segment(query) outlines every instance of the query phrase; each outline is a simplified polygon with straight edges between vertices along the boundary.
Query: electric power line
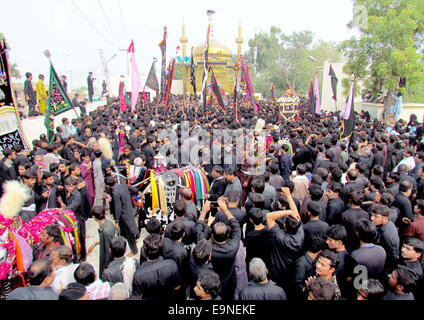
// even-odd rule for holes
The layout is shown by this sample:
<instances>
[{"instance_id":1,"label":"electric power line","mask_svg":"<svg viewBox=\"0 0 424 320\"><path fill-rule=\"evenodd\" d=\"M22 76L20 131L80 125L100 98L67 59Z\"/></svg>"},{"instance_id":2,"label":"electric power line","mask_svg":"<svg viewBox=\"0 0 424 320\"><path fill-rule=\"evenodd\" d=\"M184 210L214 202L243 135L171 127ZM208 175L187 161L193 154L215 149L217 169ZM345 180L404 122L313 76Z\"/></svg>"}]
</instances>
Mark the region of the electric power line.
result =
<instances>
[{"instance_id":1,"label":"electric power line","mask_svg":"<svg viewBox=\"0 0 424 320\"><path fill-rule=\"evenodd\" d=\"M120 12L120 16L123 29L124 33L124 35L126 38L127 41L129 38L127 33L126 30L124 22L122 10L120 2L120 0L118 0L118 3Z\"/></svg>"},{"instance_id":2,"label":"electric power line","mask_svg":"<svg viewBox=\"0 0 424 320\"><path fill-rule=\"evenodd\" d=\"M119 41L114 32L112 27L111 26L111 25L108 18L107 17L104 9L100 1L101 0L97 0L98 3L104 16L107 23L112 34L116 41L118 45L119 48Z\"/></svg>"},{"instance_id":3,"label":"electric power line","mask_svg":"<svg viewBox=\"0 0 424 320\"><path fill-rule=\"evenodd\" d=\"M84 18L85 18L87 22L97 33L101 38L107 42L113 47L115 47L115 45L111 43L108 39L104 37L90 21L87 17L79 7L74 1L75 0L71 0L71 1L74 5L79 11Z\"/></svg>"}]
</instances>

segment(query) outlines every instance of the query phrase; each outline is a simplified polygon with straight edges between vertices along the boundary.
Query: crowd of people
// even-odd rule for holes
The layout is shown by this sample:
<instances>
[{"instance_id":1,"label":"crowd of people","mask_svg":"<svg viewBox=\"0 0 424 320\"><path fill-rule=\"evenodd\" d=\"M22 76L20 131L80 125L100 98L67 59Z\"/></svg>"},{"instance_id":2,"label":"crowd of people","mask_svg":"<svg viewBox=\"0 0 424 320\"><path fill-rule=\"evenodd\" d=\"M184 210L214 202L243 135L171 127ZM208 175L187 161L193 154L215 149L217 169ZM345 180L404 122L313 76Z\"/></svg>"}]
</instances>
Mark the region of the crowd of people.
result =
<instances>
[{"instance_id":1,"label":"crowd of people","mask_svg":"<svg viewBox=\"0 0 424 320\"><path fill-rule=\"evenodd\" d=\"M68 208L75 213L81 245L80 255L61 243L60 227L54 223L46 227L40 242L33 249L33 261L27 273L30 285L12 290L6 299L113 300L133 299L182 301L189 299L216 300L420 300L424 296L422 258L424 250L424 159L423 126L412 116L408 124L401 119L389 127L379 120L368 119L365 113L358 114L354 133L348 141L340 141L341 126L338 113L309 114L306 100L302 100L298 116L288 119L281 118L277 104L271 100L259 101L259 116L248 101L239 101L237 120L233 107L225 111L214 105L202 106L197 98L172 95L166 113L163 107L139 102L134 112L120 112L120 100L108 99L108 103L71 121L65 118L50 143L44 134L32 142L33 150L27 155L21 148L5 149L0 165L0 183L17 179L32 191L19 216L26 222L46 208ZM191 134L200 128L212 135L210 143L198 149L199 156L212 160L196 163L208 174L210 192L201 204L192 201L192 189L180 186L173 208L176 218L163 228L158 218L141 219L132 198L141 190L128 185L125 164L136 164L147 172L154 167L154 158L170 141L170 136L161 137L159 131L169 129L177 136L178 153L168 164L168 169L181 166L181 150L184 144L181 126L182 121L189 121ZM213 130L254 129L261 117L266 122L263 132L268 139L262 164L257 162L258 153L238 153L235 139L217 141L212 137ZM99 224L99 241L89 248L85 246L86 219L93 219ZM108 138L113 148L113 159L107 159L99 145L99 138ZM100 246L98 275L87 259L96 245ZM144 244L137 248L137 241L142 235ZM249 169L263 164L263 171Z\"/></svg>"}]
</instances>

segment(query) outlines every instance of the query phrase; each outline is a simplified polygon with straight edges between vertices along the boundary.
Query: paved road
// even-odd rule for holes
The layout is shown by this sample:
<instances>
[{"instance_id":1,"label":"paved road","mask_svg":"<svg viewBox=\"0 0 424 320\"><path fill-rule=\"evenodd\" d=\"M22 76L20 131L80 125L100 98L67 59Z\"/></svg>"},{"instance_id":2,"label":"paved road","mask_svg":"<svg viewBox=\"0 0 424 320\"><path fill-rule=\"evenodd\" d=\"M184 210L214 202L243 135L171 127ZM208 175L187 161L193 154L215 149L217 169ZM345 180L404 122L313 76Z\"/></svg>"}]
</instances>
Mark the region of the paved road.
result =
<instances>
[{"instance_id":1,"label":"paved road","mask_svg":"<svg viewBox=\"0 0 424 320\"><path fill-rule=\"evenodd\" d=\"M32 146L32 140L39 139L40 134L46 133L46 129L44 125L44 116L39 116L33 119L23 119L22 124L23 130L28 142ZM86 223L86 227L87 231L86 236L86 245L87 249L98 240L98 224L91 218ZM87 262L93 265L97 274L99 267L99 246L98 245L88 257ZM55 126L62 125L62 118L66 117L70 120L77 118L75 111L71 109L55 117ZM106 100L101 100L86 105L87 113L96 109L101 105L105 105ZM145 229L143 229L141 236L138 240L138 248L142 246L142 241L146 235ZM111 214L107 213L108 218L113 221ZM130 253L129 247L127 244L127 254ZM79 115L80 111L81 110L76 109ZM135 258L138 259L139 255Z\"/></svg>"}]
</instances>

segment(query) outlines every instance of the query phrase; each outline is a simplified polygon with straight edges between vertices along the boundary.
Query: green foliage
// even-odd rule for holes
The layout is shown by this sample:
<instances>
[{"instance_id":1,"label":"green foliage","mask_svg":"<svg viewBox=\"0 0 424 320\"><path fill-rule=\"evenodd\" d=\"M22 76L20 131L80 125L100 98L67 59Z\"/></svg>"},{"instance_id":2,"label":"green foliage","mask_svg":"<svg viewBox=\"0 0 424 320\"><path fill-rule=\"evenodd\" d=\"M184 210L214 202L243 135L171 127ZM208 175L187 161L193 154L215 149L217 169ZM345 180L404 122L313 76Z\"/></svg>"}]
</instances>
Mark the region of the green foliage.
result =
<instances>
[{"instance_id":1,"label":"green foliage","mask_svg":"<svg viewBox=\"0 0 424 320\"><path fill-rule=\"evenodd\" d=\"M360 39L353 38L342 43L342 50L348 61L344 68L345 74L355 74L355 78L361 81L364 89L362 93L368 92L375 96L385 93L387 97L391 92L399 91L399 83L401 78L407 78L408 88L402 89L403 93L413 90L424 80L424 65L420 51L424 42L424 6L422 0L354 0L354 17L348 26L358 28L360 32ZM409 97L420 97L415 93L411 93Z\"/></svg>"},{"instance_id":2,"label":"green foliage","mask_svg":"<svg viewBox=\"0 0 424 320\"><path fill-rule=\"evenodd\" d=\"M404 101L407 102L424 103L424 82L420 82L415 86L411 86L407 84L407 88L405 98L404 96Z\"/></svg>"},{"instance_id":3,"label":"green foliage","mask_svg":"<svg viewBox=\"0 0 424 320\"><path fill-rule=\"evenodd\" d=\"M251 67L251 78L256 91L261 93L265 96L271 96L270 87L272 82L274 83L276 95L281 96L290 87L294 88L297 93L303 95L307 94L311 80L313 79L315 72L319 72L327 56L333 61L339 61L341 56L340 49L335 43L325 42L320 40L315 43L313 41L313 33L309 31L294 32L288 35L281 32L279 28L272 26L269 33L262 31L253 38L248 41L249 47L248 51L244 55L245 59L253 65L254 60L253 47L257 46L257 65L256 78ZM317 61L316 63L307 58L312 55Z\"/></svg>"}]
</instances>

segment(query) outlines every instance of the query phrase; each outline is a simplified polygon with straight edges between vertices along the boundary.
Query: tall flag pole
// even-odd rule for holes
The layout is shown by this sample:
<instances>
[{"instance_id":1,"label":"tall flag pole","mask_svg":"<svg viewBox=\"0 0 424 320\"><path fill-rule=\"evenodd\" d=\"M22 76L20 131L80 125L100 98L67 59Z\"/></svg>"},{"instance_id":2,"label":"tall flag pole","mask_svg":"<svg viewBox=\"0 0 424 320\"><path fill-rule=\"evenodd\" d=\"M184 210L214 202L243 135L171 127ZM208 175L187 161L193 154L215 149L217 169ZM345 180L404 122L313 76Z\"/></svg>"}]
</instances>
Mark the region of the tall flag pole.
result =
<instances>
[{"instance_id":1,"label":"tall flag pole","mask_svg":"<svg viewBox=\"0 0 424 320\"><path fill-rule=\"evenodd\" d=\"M234 66L234 73L235 77L234 86L234 102L233 104L235 108L235 122L238 123L239 112L238 109L238 92L239 82L238 80L240 72L240 65L237 61Z\"/></svg>"},{"instance_id":2,"label":"tall flag pole","mask_svg":"<svg viewBox=\"0 0 424 320\"><path fill-rule=\"evenodd\" d=\"M308 97L309 95L309 113L313 114L314 112L315 114L316 107L315 94L313 84L313 79L311 82Z\"/></svg>"},{"instance_id":3,"label":"tall flag pole","mask_svg":"<svg viewBox=\"0 0 424 320\"><path fill-rule=\"evenodd\" d=\"M169 97L171 90L174 73L175 67L175 57L172 62L172 65L170 64L169 72L168 77L167 85L167 89L164 102L165 102L165 112L167 111L168 105Z\"/></svg>"},{"instance_id":4,"label":"tall flag pole","mask_svg":"<svg viewBox=\"0 0 424 320\"><path fill-rule=\"evenodd\" d=\"M346 103L341 113L342 121L342 132L340 136L340 140L344 141L351 137L354 131L355 127L355 123L354 102L354 83L352 80L352 82L347 99Z\"/></svg>"},{"instance_id":5,"label":"tall flag pole","mask_svg":"<svg viewBox=\"0 0 424 320\"><path fill-rule=\"evenodd\" d=\"M156 96L158 97L159 89L160 91L158 80L156 74L155 64L156 62L156 58L154 58L151 68L144 87L143 91L145 102L146 104L147 102L147 100L145 96L145 88L146 86L155 91L156 92Z\"/></svg>"},{"instance_id":6,"label":"tall flag pole","mask_svg":"<svg viewBox=\"0 0 424 320\"><path fill-rule=\"evenodd\" d=\"M274 100L275 102L277 99L275 94L275 90L274 85L275 84L271 83L271 89L272 97Z\"/></svg>"},{"instance_id":7,"label":"tall flag pole","mask_svg":"<svg viewBox=\"0 0 424 320\"><path fill-rule=\"evenodd\" d=\"M253 88L251 83L248 66L244 64L244 60L242 54L240 57L242 72L242 79L244 83L245 81L246 86L246 90L247 98L250 98L255 108L255 113L259 115L259 110L258 105L256 101Z\"/></svg>"},{"instance_id":8,"label":"tall flag pole","mask_svg":"<svg viewBox=\"0 0 424 320\"><path fill-rule=\"evenodd\" d=\"M120 80L119 91L120 108L120 112L122 112L127 111L127 107L125 93L126 92L125 87L125 83L123 79L121 82Z\"/></svg>"},{"instance_id":9,"label":"tall flag pole","mask_svg":"<svg viewBox=\"0 0 424 320\"><path fill-rule=\"evenodd\" d=\"M13 150L15 145L21 145L23 150L30 150L29 146L23 130L17 106L18 106L11 81L9 61L9 54L5 38L0 39L0 112L3 118L8 120L8 126L4 127L0 131L0 149L8 148Z\"/></svg>"},{"instance_id":10,"label":"tall flag pole","mask_svg":"<svg viewBox=\"0 0 424 320\"><path fill-rule=\"evenodd\" d=\"M316 114L320 114L321 112L320 93L319 83L318 74L316 74L315 81L315 89L316 105L315 112Z\"/></svg>"},{"instance_id":11,"label":"tall flag pole","mask_svg":"<svg viewBox=\"0 0 424 320\"><path fill-rule=\"evenodd\" d=\"M130 61L132 69L132 83L131 104L131 112L134 112L135 108L138 98L140 86L140 76L135 58L135 52L133 39L128 49L128 52L132 54L131 55Z\"/></svg>"},{"instance_id":12,"label":"tall flag pole","mask_svg":"<svg viewBox=\"0 0 424 320\"><path fill-rule=\"evenodd\" d=\"M193 88L194 95L196 95L196 89L195 72L194 62L193 53L193 46L191 49L191 63L190 72L191 70L190 82Z\"/></svg>"},{"instance_id":13,"label":"tall flag pole","mask_svg":"<svg viewBox=\"0 0 424 320\"><path fill-rule=\"evenodd\" d=\"M207 35L204 52L204 70L203 74L202 91L202 101L204 112L206 112L206 105L207 101L206 96L206 87L208 75L208 51L209 45L210 29L211 25L209 24L208 23Z\"/></svg>"},{"instance_id":14,"label":"tall flag pole","mask_svg":"<svg viewBox=\"0 0 424 320\"><path fill-rule=\"evenodd\" d=\"M236 73L235 78L234 93L234 97L235 115L235 121L237 124L238 120L238 112L239 114L238 107L238 81L237 70Z\"/></svg>"},{"instance_id":15,"label":"tall flag pole","mask_svg":"<svg viewBox=\"0 0 424 320\"><path fill-rule=\"evenodd\" d=\"M212 70L211 83L211 90L217 101L219 105L225 113L226 111L227 113L223 100L222 95L221 95L217 81L213 71Z\"/></svg>"},{"instance_id":16,"label":"tall flag pole","mask_svg":"<svg viewBox=\"0 0 424 320\"><path fill-rule=\"evenodd\" d=\"M161 79L161 99L162 101L165 95L165 94L166 68L166 44L167 32L167 28L165 25L164 30L163 39L159 44L161 50L162 60Z\"/></svg>"},{"instance_id":17,"label":"tall flag pole","mask_svg":"<svg viewBox=\"0 0 424 320\"><path fill-rule=\"evenodd\" d=\"M335 108L337 114L337 89L338 79L332 67L332 65L330 65L329 75L331 78L331 83L333 94L333 98L335 102Z\"/></svg>"}]
</instances>

